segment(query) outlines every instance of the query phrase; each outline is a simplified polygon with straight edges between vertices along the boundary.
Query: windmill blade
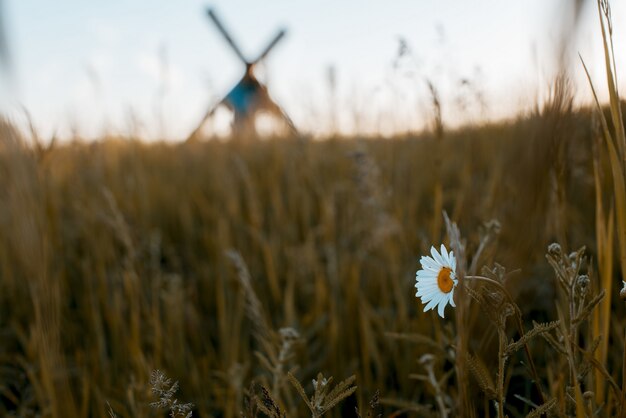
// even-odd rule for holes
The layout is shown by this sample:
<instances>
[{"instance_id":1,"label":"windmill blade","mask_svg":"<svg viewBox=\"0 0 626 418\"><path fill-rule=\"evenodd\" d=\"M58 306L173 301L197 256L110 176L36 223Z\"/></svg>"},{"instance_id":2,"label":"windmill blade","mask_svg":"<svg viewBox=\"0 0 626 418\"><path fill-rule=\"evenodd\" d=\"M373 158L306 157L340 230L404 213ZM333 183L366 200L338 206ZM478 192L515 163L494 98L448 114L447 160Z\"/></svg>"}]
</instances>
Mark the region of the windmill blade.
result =
<instances>
[{"instance_id":1,"label":"windmill blade","mask_svg":"<svg viewBox=\"0 0 626 418\"><path fill-rule=\"evenodd\" d=\"M247 66L248 62L241 51L235 43L218 18L213 9L208 9L207 13L213 22L220 32L239 58L240 58Z\"/></svg>"},{"instance_id":2,"label":"windmill blade","mask_svg":"<svg viewBox=\"0 0 626 418\"><path fill-rule=\"evenodd\" d=\"M268 45L263 52L259 55L257 59L251 63L255 64L259 62L265 58L268 54L282 38L286 35L286 31L281 29L278 33Z\"/></svg>"}]
</instances>

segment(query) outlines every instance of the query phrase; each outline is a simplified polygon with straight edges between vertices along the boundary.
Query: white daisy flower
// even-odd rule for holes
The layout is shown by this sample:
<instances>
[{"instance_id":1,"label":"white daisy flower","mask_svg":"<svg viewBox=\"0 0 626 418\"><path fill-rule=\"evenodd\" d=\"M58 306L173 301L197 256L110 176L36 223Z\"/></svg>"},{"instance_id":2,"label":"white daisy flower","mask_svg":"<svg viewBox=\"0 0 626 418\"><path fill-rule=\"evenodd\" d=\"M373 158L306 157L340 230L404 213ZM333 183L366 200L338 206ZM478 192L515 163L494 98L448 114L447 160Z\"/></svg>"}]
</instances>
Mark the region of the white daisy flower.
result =
<instances>
[{"instance_id":1,"label":"white daisy flower","mask_svg":"<svg viewBox=\"0 0 626 418\"><path fill-rule=\"evenodd\" d=\"M449 302L452 307L455 307L453 296L455 288L458 282L456 275L456 260L452 251L448 252L442 243L440 254L433 245L431 252L432 257L426 256L421 257L420 261L422 269L417 271L416 276L416 297L420 297L425 306L424 312L435 308L438 304L438 313L443 319L445 308Z\"/></svg>"}]
</instances>

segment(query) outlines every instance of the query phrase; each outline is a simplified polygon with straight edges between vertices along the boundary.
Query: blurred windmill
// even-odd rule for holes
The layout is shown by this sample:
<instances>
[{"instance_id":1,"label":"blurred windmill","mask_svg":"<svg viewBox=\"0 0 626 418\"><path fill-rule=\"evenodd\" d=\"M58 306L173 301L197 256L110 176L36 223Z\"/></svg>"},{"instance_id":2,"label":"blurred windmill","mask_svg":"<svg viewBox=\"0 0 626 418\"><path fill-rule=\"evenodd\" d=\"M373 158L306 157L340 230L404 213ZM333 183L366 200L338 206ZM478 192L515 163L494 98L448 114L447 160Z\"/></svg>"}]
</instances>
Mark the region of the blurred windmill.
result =
<instances>
[{"instance_id":1,"label":"blurred windmill","mask_svg":"<svg viewBox=\"0 0 626 418\"><path fill-rule=\"evenodd\" d=\"M229 45L245 66L245 73L239 82L218 102L207 111L194 131L189 135L188 140L197 139L204 125L214 114L219 107L226 107L233 113L232 134L234 138L247 138L257 136L255 120L258 114L266 113L283 122L291 131L296 132L296 128L290 118L278 104L270 97L267 87L256 78L254 74L255 66L261 62L285 35L285 30L280 30L263 51L253 60L246 59L240 49L229 34L212 9L208 9L208 15Z\"/></svg>"}]
</instances>

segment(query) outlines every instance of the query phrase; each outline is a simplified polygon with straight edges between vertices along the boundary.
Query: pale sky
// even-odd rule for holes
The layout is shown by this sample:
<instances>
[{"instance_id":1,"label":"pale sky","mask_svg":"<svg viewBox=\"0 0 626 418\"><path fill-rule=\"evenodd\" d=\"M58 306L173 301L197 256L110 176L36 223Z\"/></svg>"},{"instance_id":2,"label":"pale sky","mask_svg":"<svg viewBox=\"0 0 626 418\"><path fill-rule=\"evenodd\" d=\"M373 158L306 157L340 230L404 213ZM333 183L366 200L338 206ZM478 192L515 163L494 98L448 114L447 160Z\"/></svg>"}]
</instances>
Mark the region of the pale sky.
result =
<instances>
[{"instance_id":1,"label":"pale sky","mask_svg":"<svg viewBox=\"0 0 626 418\"><path fill-rule=\"evenodd\" d=\"M545 90L556 69L558 42L573 0L256 0L167 0L56 0L4 0L14 67L14 95L8 100L5 93L2 104L16 120L25 107L41 134L68 136L73 129L86 137L97 137L104 132L126 134L135 126L144 137L185 138L209 105L230 89L243 73L243 66L206 16L207 5L214 9L246 55L254 58L280 28L287 28L287 35L270 54L260 77L268 82L272 96L282 105L302 131L318 133L331 128L334 102L339 129L345 133L381 131L386 134L422 129L432 114L426 80L431 80L442 96L444 123L453 125L510 117L521 109L528 109ZM577 84L579 100L587 100L589 92L576 53L582 53L600 90L605 90L602 68L603 60L595 1L588 1L575 37L571 39L569 67ZM626 4L614 1L613 14L619 68L626 66L626 26ZM331 65L337 70L336 97L332 100L326 76ZM400 38L405 38L411 53L394 66Z\"/></svg>"}]
</instances>

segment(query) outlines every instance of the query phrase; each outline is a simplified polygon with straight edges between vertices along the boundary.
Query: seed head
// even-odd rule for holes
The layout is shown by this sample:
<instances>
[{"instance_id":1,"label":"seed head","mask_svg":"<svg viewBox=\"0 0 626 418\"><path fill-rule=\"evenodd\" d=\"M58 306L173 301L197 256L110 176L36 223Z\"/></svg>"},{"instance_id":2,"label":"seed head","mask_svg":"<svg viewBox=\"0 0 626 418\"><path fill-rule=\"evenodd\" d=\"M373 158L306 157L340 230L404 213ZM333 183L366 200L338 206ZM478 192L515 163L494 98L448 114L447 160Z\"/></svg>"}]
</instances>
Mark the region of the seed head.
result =
<instances>
[{"instance_id":1,"label":"seed head","mask_svg":"<svg viewBox=\"0 0 626 418\"><path fill-rule=\"evenodd\" d=\"M588 288L590 281L589 277L586 275L579 275L577 279L577 285L579 290L581 294L585 294Z\"/></svg>"},{"instance_id":2,"label":"seed head","mask_svg":"<svg viewBox=\"0 0 626 418\"><path fill-rule=\"evenodd\" d=\"M502 308L502 312L503 318L506 318L513 315L515 312L515 310L512 304L508 303L505 303Z\"/></svg>"},{"instance_id":3,"label":"seed head","mask_svg":"<svg viewBox=\"0 0 626 418\"><path fill-rule=\"evenodd\" d=\"M557 243L553 243L548 246L548 253L554 257L559 257L561 254L561 248L559 244Z\"/></svg>"},{"instance_id":4,"label":"seed head","mask_svg":"<svg viewBox=\"0 0 626 418\"><path fill-rule=\"evenodd\" d=\"M300 336L297 330L291 327L284 327L279 330L280 337L284 340L295 340L299 339Z\"/></svg>"},{"instance_id":5,"label":"seed head","mask_svg":"<svg viewBox=\"0 0 626 418\"><path fill-rule=\"evenodd\" d=\"M425 366L430 365L432 365L435 361L435 356L429 353L422 355L419 360L419 363Z\"/></svg>"}]
</instances>

